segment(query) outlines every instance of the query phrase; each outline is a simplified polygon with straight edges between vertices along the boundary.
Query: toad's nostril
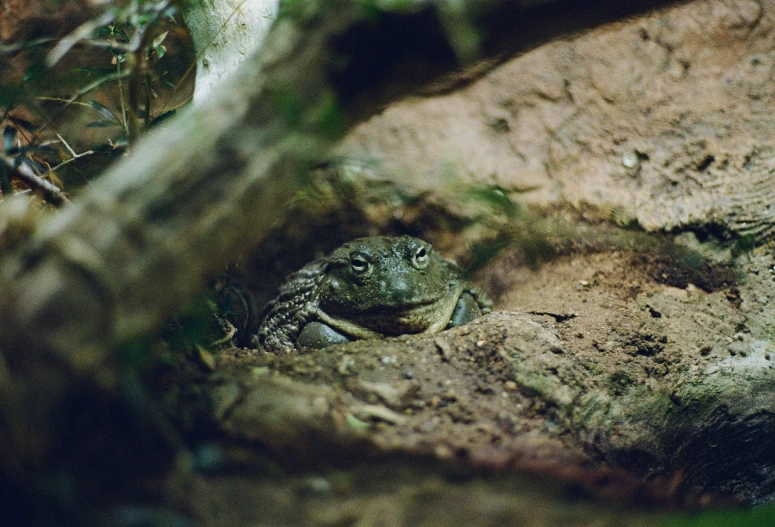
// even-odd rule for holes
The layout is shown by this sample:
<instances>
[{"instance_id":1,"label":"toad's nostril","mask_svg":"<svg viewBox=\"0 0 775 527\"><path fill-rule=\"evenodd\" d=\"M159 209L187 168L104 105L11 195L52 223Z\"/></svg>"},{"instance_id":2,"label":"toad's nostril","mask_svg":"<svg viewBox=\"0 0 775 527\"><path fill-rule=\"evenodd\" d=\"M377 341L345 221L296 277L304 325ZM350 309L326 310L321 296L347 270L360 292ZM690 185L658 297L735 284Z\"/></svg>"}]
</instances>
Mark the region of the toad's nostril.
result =
<instances>
[{"instance_id":1,"label":"toad's nostril","mask_svg":"<svg viewBox=\"0 0 775 527\"><path fill-rule=\"evenodd\" d=\"M409 304L413 302L417 295L417 291L415 285L404 277L395 277L388 285L387 290L390 298L394 304Z\"/></svg>"}]
</instances>

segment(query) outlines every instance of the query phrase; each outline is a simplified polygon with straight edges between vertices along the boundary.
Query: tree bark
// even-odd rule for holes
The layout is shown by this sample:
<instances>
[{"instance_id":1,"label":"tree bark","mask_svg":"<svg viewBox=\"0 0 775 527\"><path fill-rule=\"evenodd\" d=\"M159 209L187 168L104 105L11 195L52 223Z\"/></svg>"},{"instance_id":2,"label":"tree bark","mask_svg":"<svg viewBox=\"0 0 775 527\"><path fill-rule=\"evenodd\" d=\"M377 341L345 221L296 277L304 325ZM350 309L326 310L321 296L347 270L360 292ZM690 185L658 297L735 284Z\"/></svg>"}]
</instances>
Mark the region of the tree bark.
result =
<instances>
[{"instance_id":1,"label":"tree bark","mask_svg":"<svg viewBox=\"0 0 775 527\"><path fill-rule=\"evenodd\" d=\"M259 47L276 16L278 7L278 0L230 0L215 2L207 0L189 2L185 7L184 18L192 37L197 56L197 69L194 96L194 104L200 104L211 91L221 80L229 75Z\"/></svg>"}]
</instances>

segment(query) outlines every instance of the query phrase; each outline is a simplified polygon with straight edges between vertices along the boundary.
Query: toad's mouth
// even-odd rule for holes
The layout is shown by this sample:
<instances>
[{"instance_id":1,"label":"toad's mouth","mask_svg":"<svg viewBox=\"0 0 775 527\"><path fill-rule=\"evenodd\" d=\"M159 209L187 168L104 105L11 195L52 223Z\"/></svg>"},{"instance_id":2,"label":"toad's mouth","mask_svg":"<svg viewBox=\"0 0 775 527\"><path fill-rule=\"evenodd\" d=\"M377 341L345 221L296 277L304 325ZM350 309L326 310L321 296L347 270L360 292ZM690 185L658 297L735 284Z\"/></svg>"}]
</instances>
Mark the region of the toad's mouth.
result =
<instances>
[{"instance_id":1,"label":"toad's mouth","mask_svg":"<svg viewBox=\"0 0 775 527\"><path fill-rule=\"evenodd\" d=\"M369 312L359 313L349 317L355 323L385 335L396 335L410 333L421 333L427 330L445 316L446 308L449 302L444 298L419 303L408 306L383 306ZM447 319L443 324L446 326Z\"/></svg>"},{"instance_id":2,"label":"toad's mouth","mask_svg":"<svg viewBox=\"0 0 775 527\"><path fill-rule=\"evenodd\" d=\"M381 306L377 309L355 313L350 313L346 316L335 316L321 312L317 314L319 319L339 331L353 338L373 338L381 336L394 336L404 334L433 333L440 331L446 328L458 301L460 290L452 290L451 294L445 295L438 299L399 306Z\"/></svg>"}]
</instances>

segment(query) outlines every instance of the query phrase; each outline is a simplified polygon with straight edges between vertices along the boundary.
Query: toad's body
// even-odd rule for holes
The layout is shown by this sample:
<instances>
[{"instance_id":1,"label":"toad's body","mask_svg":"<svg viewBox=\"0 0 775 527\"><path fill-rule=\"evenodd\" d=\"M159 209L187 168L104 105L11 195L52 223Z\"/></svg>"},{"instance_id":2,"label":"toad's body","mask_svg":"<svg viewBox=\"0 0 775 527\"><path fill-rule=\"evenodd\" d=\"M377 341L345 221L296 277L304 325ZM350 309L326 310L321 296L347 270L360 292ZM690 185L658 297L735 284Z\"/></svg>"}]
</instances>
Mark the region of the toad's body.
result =
<instances>
[{"instance_id":1,"label":"toad's body","mask_svg":"<svg viewBox=\"0 0 775 527\"><path fill-rule=\"evenodd\" d=\"M428 243L413 237L373 237L357 239L343 245L327 256L314 261L289 277L276 298L267 305L258 331L259 341L270 351L290 351L298 346L318 348L336 343L403 334L434 333L449 327L462 325L490 311L492 303L478 287L461 279L458 265L439 256Z\"/></svg>"}]
</instances>

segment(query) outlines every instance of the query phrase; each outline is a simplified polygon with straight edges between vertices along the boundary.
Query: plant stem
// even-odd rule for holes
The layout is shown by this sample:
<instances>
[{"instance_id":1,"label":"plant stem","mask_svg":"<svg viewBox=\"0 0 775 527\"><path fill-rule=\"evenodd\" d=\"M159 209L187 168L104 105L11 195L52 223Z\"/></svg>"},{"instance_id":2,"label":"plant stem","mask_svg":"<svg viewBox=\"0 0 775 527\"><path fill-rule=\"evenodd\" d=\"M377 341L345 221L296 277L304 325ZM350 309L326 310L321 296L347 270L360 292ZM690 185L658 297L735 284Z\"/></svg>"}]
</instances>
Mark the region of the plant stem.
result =
<instances>
[{"instance_id":1,"label":"plant stem","mask_svg":"<svg viewBox=\"0 0 775 527\"><path fill-rule=\"evenodd\" d=\"M120 59L116 57L117 64L118 84L119 95L120 103L122 114L122 123L127 134L128 138L128 144L131 144L131 138L129 128L127 122L127 118L126 105L124 99L123 87L121 71L121 64Z\"/></svg>"}]
</instances>

